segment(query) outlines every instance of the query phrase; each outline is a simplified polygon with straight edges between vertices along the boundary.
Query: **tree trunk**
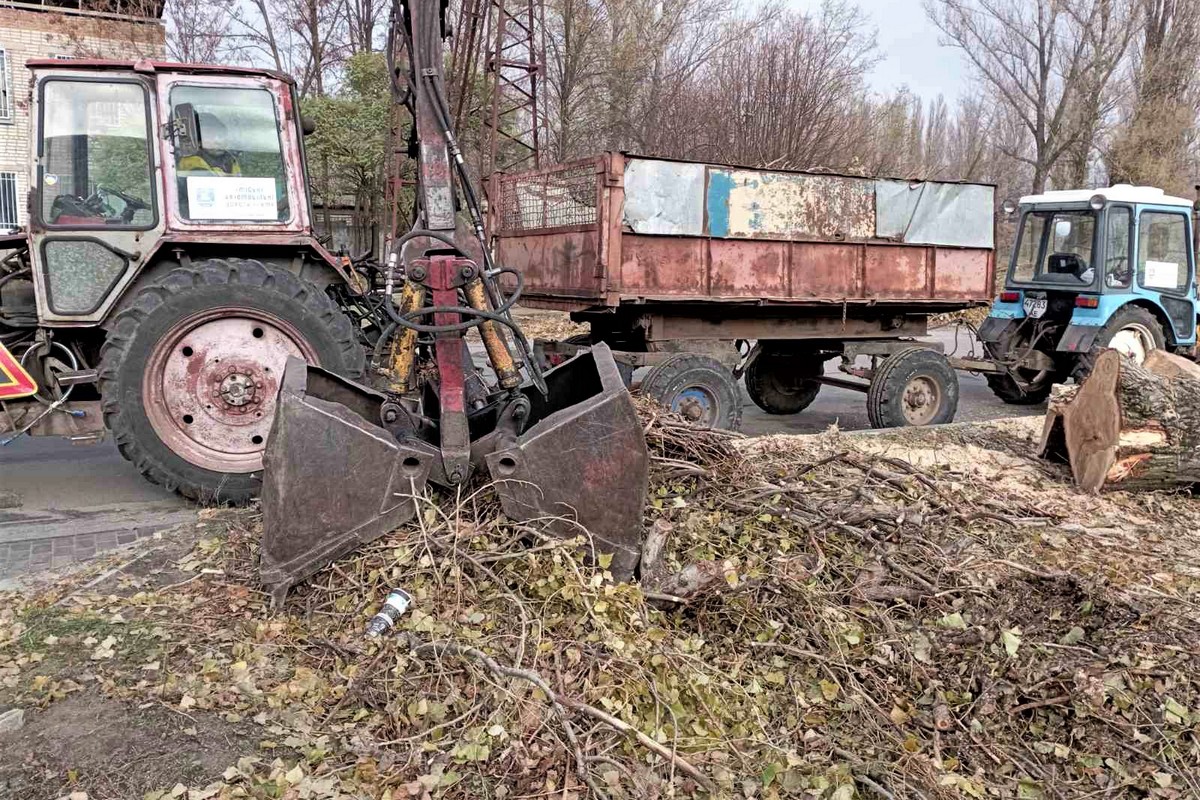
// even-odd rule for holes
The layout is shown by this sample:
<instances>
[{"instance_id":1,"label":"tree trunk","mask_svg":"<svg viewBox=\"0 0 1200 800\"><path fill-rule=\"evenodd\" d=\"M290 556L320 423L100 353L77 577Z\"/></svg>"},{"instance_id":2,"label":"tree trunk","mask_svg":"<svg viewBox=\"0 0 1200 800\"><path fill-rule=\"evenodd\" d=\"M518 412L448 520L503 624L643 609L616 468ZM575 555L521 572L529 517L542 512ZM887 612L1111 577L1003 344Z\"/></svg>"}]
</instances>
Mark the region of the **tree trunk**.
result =
<instances>
[{"instance_id":1,"label":"tree trunk","mask_svg":"<svg viewBox=\"0 0 1200 800\"><path fill-rule=\"evenodd\" d=\"M1140 367L1112 349L1101 352L1089 377L1080 387L1055 387L1050 401L1039 448L1041 457L1069 462L1077 486L1089 492L1104 489L1148 490L1187 487L1200 483L1200 364L1164 351L1154 351Z\"/></svg>"}]
</instances>

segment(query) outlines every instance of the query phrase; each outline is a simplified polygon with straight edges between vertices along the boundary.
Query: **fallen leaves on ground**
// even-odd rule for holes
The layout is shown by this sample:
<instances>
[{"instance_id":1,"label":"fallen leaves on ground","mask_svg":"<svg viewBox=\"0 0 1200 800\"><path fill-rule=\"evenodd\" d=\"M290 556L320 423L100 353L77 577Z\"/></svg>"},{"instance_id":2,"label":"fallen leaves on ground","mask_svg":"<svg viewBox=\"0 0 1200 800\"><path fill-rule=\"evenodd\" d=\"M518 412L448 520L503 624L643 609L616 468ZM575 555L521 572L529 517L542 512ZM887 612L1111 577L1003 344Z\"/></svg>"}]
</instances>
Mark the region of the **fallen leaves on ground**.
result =
<instances>
[{"instance_id":1,"label":"fallen leaves on ground","mask_svg":"<svg viewBox=\"0 0 1200 800\"><path fill-rule=\"evenodd\" d=\"M1077 495L1064 471L1029 458L1028 431L1015 424L751 440L686 427L643 406L654 466L646 527L665 539L664 555L644 584L617 584L581 556L579 546L504 519L488 486L426 500L418 520L321 572L273 612L254 581L259 521L253 511L212 513L197 544L171 566L170 584L149 576L119 576L89 589L82 575L40 591L8 596L0 614L0 702L42 708L73 692L90 691L253 727L242 758L203 784L164 783L146 798L666 798L712 795L724 797L1064 798L1089 796L1200 797L1200 628L1200 501L1176 493ZM394 585L415 598L393 636L367 641L362 628ZM713 577L692 597L654 591L690 567Z\"/></svg>"}]
</instances>

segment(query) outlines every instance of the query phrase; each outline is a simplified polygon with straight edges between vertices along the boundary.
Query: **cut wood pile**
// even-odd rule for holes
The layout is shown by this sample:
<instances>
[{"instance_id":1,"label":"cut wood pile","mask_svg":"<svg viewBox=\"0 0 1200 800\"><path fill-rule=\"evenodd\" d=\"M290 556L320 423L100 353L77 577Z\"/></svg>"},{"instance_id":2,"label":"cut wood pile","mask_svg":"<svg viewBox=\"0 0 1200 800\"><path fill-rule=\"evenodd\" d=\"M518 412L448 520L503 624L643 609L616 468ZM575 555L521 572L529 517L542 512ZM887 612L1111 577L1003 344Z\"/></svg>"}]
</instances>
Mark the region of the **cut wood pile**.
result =
<instances>
[{"instance_id":1,"label":"cut wood pile","mask_svg":"<svg viewBox=\"0 0 1200 800\"><path fill-rule=\"evenodd\" d=\"M875 436L772 437L756 440L690 429L646 410L653 463L649 566L643 584L614 584L576 555L578 548L504 519L486 486L453 499L431 498L417 522L318 575L275 614L253 584L258 520L249 512L209 512L190 543L156 565L151 555L122 568L111 560L49 586L0 598L0 706L24 707L27 732L72 697L103 697L202 731L218 722L228 728L212 745L241 747L222 772L178 777L148 770L157 761L126 751L88 767L0 736L0 795L36 798L87 792L94 798L661 798L674 797L967 798L1200 797L1200 501L1167 492L1079 494L1065 469L1032 456L1037 431L1019 423L898 431ZM367 641L361 631L392 585L405 588L415 600L393 636Z\"/></svg>"},{"instance_id":2,"label":"cut wood pile","mask_svg":"<svg viewBox=\"0 0 1200 800\"><path fill-rule=\"evenodd\" d=\"M1200 365L1188 359L1159 350L1152 352L1141 366L1113 350L1105 350L1097 357L1091 374L1082 385L1055 386L1038 450L1044 457L1069 463L1077 486L1088 491L1117 488L1131 490L1189 488L1200 482Z\"/></svg>"}]
</instances>

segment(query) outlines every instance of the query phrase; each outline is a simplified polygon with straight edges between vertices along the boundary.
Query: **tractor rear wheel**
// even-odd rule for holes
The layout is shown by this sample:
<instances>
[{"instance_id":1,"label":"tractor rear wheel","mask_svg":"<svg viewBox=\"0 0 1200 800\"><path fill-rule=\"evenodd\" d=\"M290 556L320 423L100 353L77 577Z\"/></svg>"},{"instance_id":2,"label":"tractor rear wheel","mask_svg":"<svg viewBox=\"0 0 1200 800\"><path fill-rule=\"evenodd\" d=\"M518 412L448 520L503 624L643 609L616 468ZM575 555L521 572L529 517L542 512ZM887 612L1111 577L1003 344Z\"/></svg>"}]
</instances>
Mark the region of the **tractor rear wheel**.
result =
<instances>
[{"instance_id":1,"label":"tractor rear wheel","mask_svg":"<svg viewBox=\"0 0 1200 800\"><path fill-rule=\"evenodd\" d=\"M1037 369L1018 366L1013 367L1015 375L1008 373L994 373L985 375L986 383L995 395L1008 405L1035 405L1043 402L1049 397L1053 385L1064 381L1068 376L1067 371L1062 369ZM991 349L1001 361L1009 361L1025 355L1029 349L1030 335L1023 326L1015 330L1011 329L1003 334ZM1053 344L1042 341L1039 348L1044 356L1054 359Z\"/></svg>"},{"instance_id":2,"label":"tractor rear wheel","mask_svg":"<svg viewBox=\"0 0 1200 800\"><path fill-rule=\"evenodd\" d=\"M1115 349L1138 364L1142 363L1151 351L1164 348L1166 343L1163 327L1150 311L1140 306L1124 305L1114 312L1106 323L1098 332L1088 353L1079 359L1073 374L1077 382L1081 382L1089 375L1097 357L1104 349Z\"/></svg>"},{"instance_id":3,"label":"tractor rear wheel","mask_svg":"<svg viewBox=\"0 0 1200 800\"><path fill-rule=\"evenodd\" d=\"M150 480L197 501L208 503L244 503L256 495L261 485L262 457L274 415L279 382L288 356L296 356L355 380L362 375L365 353L358 344L351 322L322 290L286 271L244 259L210 259L173 270L139 289L109 323L101 357L100 384L105 422L122 453Z\"/></svg>"}]
</instances>

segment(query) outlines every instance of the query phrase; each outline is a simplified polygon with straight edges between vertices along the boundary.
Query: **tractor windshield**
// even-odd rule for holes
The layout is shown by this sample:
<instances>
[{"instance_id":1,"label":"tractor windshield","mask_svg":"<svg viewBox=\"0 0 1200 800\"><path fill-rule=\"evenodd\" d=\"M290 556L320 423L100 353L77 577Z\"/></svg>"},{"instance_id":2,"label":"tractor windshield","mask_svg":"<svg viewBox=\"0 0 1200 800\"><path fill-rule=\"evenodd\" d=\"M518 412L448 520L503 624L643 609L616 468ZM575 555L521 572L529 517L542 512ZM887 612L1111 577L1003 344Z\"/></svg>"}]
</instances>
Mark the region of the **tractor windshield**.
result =
<instances>
[{"instance_id":1,"label":"tractor windshield","mask_svg":"<svg viewBox=\"0 0 1200 800\"><path fill-rule=\"evenodd\" d=\"M1010 278L1017 283L1036 283L1055 284L1078 288L1093 283L1095 276L1093 261L1096 221L1096 215L1088 210L1054 211L1029 211L1023 218Z\"/></svg>"},{"instance_id":2,"label":"tractor windshield","mask_svg":"<svg viewBox=\"0 0 1200 800\"><path fill-rule=\"evenodd\" d=\"M289 218L288 196L274 96L266 88L180 85L171 90L171 108L179 207L182 217L194 221L283 221Z\"/></svg>"}]
</instances>

